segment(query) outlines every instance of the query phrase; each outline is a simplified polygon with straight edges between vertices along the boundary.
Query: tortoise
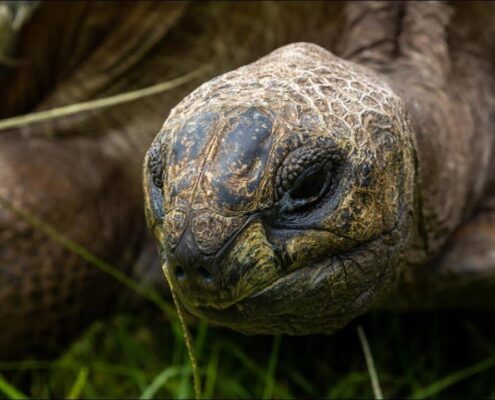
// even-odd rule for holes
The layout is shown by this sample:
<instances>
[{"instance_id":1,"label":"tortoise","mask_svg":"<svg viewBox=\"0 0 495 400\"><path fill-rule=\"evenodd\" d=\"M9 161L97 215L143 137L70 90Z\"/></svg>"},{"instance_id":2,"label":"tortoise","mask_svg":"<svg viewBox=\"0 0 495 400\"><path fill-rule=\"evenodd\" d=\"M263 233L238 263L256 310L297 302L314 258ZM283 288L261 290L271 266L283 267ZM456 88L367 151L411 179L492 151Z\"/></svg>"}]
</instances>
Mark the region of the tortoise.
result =
<instances>
[{"instance_id":1,"label":"tortoise","mask_svg":"<svg viewBox=\"0 0 495 400\"><path fill-rule=\"evenodd\" d=\"M8 357L55 348L81 331L91 320L114 311L124 297L120 285L60 241L46 236L45 224L102 259L111 261L144 286L157 282L166 291L160 265L180 303L190 313L247 334L330 334L372 307L398 308L453 307L492 307L495 270L495 108L493 3L390 2L298 3L135 3L122 10L117 3L49 3L42 3L19 34L17 57L31 62L4 74L1 118L115 95L186 74L173 89L104 107L97 107L4 130L0 136L0 193L3 208L0 212L0 320L7 321L0 336L0 353ZM158 244L158 252L146 231L141 187L149 230ZM23 210L39 219L43 222L34 227Z\"/></svg>"}]
</instances>

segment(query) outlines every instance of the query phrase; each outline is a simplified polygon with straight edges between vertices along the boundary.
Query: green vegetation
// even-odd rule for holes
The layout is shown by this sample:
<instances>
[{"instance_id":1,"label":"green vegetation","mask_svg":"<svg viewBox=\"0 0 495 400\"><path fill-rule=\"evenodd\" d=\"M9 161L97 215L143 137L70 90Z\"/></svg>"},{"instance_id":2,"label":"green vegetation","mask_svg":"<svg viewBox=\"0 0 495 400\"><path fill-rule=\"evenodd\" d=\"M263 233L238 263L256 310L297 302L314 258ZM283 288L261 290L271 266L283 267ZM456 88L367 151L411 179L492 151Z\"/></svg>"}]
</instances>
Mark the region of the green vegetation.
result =
<instances>
[{"instance_id":1,"label":"green vegetation","mask_svg":"<svg viewBox=\"0 0 495 400\"><path fill-rule=\"evenodd\" d=\"M190 398L194 396L190 364L179 320L168 321L151 310L139 316L121 315L109 321L95 323L76 343L55 361L0 362L0 398L38 397L99 398ZM355 397L372 398L373 392L362 347L354 323L332 336L282 337L244 336L228 330L208 326L201 321L191 328L198 360L204 398L283 398L306 397L343 398ZM495 371L494 315L447 313L419 313L399 315L375 312L358 320L366 332L384 397L437 398L495 398L493 378Z\"/></svg>"}]
</instances>

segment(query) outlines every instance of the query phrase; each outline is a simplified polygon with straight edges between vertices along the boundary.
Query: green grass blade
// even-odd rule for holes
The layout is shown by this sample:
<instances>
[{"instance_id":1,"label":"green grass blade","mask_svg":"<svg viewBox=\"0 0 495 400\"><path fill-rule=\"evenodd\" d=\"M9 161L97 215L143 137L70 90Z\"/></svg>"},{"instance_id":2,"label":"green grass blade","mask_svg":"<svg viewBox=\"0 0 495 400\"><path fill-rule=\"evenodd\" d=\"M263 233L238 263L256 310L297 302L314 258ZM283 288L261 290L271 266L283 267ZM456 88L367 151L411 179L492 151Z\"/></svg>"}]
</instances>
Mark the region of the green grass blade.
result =
<instances>
[{"instance_id":1,"label":"green grass blade","mask_svg":"<svg viewBox=\"0 0 495 400\"><path fill-rule=\"evenodd\" d=\"M237 359L241 362L244 369L254 374L257 378L257 380L247 387L253 392L248 395L246 390L243 389L242 394L239 390L239 397L243 398L252 397L256 392L256 397L260 397L261 390L253 390L254 383L259 382L266 385L268 371L251 358L235 343L229 340L222 340L222 349L226 356L224 357L231 356ZM282 387L277 388L284 391L278 395L282 398L287 398L291 397L289 392ZM218 386L226 387L225 382L217 381ZM225 381L225 377L221 378Z\"/></svg>"},{"instance_id":2,"label":"green grass blade","mask_svg":"<svg viewBox=\"0 0 495 400\"><path fill-rule=\"evenodd\" d=\"M482 372L495 366L495 355L487 359L469 367L460 370L441 379L422 389L415 392L409 396L409 398L422 399L438 395L442 391L455 384L470 377Z\"/></svg>"},{"instance_id":3,"label":"green grass blade","mask_svg":"<svg viewBox=\"0 0 495 400\"><path fill-rule=\"evenodd\" d=\"M206 370L206 374L204 390L204 398L209 399L213 398L214 390L218 374L218 366L220 354L220 342L216 341L213 347L211 355Z\"/></svg>"},{"instance_id":4,"label":"green grass blade","mask_svg":"<svg viewBox=\"0 0 495 400\"><path fill-rule=\"evenodd\" d=\"M167 91L185 84L201 76L211 69L212 65L206 65L189 73L169 81L156 84L152 86L137 90L123 93L108 97L69 105L53 109L41 111L0 120L0 131L8 129L16 128L33 123L71 115L82 112L114 106L119 104L126 103Z\"/></svg>"},{"instance_id":5,"label":"green grass blade","mask_svg":"<svg viewBox=\"0 0 495 400\"><path fill-rule=\"evenodd\" d=\"M369 372L350 372L344 377L338 381L327 391L326 398L332 398L330 399L341 398L353 398L358 397L360 387L364 386L364 383L369 382Z\"/></svg>"},{"instance_id":6,"label":"green grass blade","mask_svg":"<svg viewBox=\"0 0 495 400\"><path fill-rule=\"evenodd\" d=\"M5 379L3 375L0 374L0 393L2 393L9 399L28 399L29 397L24 394L12 385Z\"/></svg>"},{"instance_id":7,"label":"green grass blade","mask_svg":"<svg viewBox=\"0 0 495 400\"><path fill-rule=\"evenodd\" d=\"M298 372L296 368L292 368L285 365L284 372L290 379L294 383L308 395L314 397L316 397L318 393L316 389L310 381Z\"/></svg>"},{"instance_id":8,"label":"green grass blade","mask_svg":"<svg viewBox=\"0 0 495 400\"><path fill-rule=\"evenodd\" d=\"M206 321L202 319L199 322L197 331L196 336L195 342L196 356L198 360L198 362L200 361L202 352L204 347L208 329L208 325Z\"/></svg>"},{"instance_id":9,"label":"green grass blade","mask_svg":"<svg viewBox=\"0 0 495 400\"><path fill-rule=\"evenodd\" d=\"M177 399L192 399L193 397L197 400L198 398L196 394L192 392L191 387L191 374L182 374L180 378L178 386L173 396ZM187 352L185 352L181 365L188 365L189 361Z\"/></svg>"},{"instance_id":10,"label":"green grass blade","mask_svg":"<svg viewBox=\"0 0 495 400\"><path fill-rule=\"evenodd\" d=\"M267 370L265 385L262 398L266 399L268 398L272 398L275 385L274 376L277 365L281 344L281 336L279 335L274 337L272 349L268 365Z\"/></svg>"},{"instance_id":11,"label":"green grass blade","mask_svg":"<svg viewBox=\"0 0 495 400\"><path fill-rule=\"evenodd\" d=\"M257 398L252 395L247 389L247 385L243 384L234 378L234 379L227 377L222 378L217 380L217 386L220 392L226 393L230 394L226 397L228 398L235 399L233 398L244 399Z\"/></svg>"},{"instance_id":12,"label":"green grass blade","mask_svg":"<svg viewBox=\"0 0 495 400\"><path fill-rule=\"evenodd\" d=\"M190 372L190 367L170 367L162 371L159 375L158 374L155 378L146 389L145 389L140 397L141 400L148 399L152 399L158 391L161 388L172 378L182 374L186 374Z\"/></svg>"},{"instance_id":13,"label":"green grass blade","mask_svg":"<svg viewBox=\"0 0 495 400\"><path fill-rule=\"evenodd\" d=\"M376 399L383 399L383 396L379 381L372 354L364 331L362 327L358 325L357 331L366 361L368 371L370 378L375 400Z\"/></svg>"},{"instance_id":14,"label":"green grass blade","mask_svg":"<svg viewBox=\"0 0 495 400\"><path fill-rule=\"evenodd\" d=\"M225 340L222 344L223 349L225 354L233 357L239 360L242 364L245 369L255 374L260 380L264 380L266 376L263 367L251 359L246 354L238 345L234 343L229 340Z\"/></svg>"},{"instance_id":15,"label":"green grass blade","mask_svg":"<svg viewBox=\"0 0 495 400\"><path fill-rule=\"evenodd\" d=\"M79 372L76 379L67 396L67 399L76 399L80 398L80 396L87 382L88 377L89 373L89 369L86 367L82 367Z\"/></svg>"},{"instance_id":16,"label":"green grass blade","mask_svg":"<svg viewBox=\"0 0 495 400\"><path fill-rule=\"evenodd\" d=\"M169 275L169 268L165 265L162 266L164 274L170 287L172 296L183 333L184 340L191 365L191 369L193 377L193 383L195 398L197 400L201 399L201 380L200 378L198 364L193 343L187 326L181 304L178 300L172 281Z\"/></svg>"}]
</instances>

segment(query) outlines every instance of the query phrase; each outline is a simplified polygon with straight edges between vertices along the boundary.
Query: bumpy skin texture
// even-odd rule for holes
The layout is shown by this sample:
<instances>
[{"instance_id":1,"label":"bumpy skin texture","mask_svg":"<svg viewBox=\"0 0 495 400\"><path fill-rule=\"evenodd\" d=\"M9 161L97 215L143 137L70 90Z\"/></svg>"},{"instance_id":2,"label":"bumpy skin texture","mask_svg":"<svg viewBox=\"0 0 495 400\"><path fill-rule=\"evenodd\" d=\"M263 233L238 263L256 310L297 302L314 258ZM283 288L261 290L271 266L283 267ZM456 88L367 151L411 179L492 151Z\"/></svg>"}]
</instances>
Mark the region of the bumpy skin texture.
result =
<instances>
[{"instance_id":1,"label":"bumpy skin texture","mask_svg":"<svg viewBox=\"0 0 495 400\"><path fill-rule=\"evenodd\" d=\"M173 286L189 310L245 332L266 333L288 333L331 332L369 307L378 295L391 286L400 270L400 256L408 241L413 211L413 160L410 132L402 104L384 80L366 69L339 59L323 49L311 44L291 44L256 62L204 84L174 108L148 154L148 164L161 157L163 163L148 176L148 217L156 235L161 238L166 261L174 271ZM330 181L311 209L292 204L290 189L304 172L319 163ZM212 276L207 283L193 268L204 268ZM176 268L186 269L183 277Z\"/></svg>"},{"instance_id":2,"label":"bumpy skin texture","mask_svg":"<svg viewBox=\"0 0 495 400\"><path fill-rule=\"evenodd\" d=\"M457 84L449 79L466 73L465 67L482 69L482 61L462 59L448 52L447 33L452 11L446 4L432 2L400 4L366 3L347 7L348 26L346 51L353 64L311 44L293 44L280 49L254 63L209 81L183 100L170 115L150 149L145 162L146 209L149 224L161 247L162 257L170 283L189 312L246 333L330 333L366 310L393 287L406 264L405 283L414 279L414 265L423 264L444 244L448 236L482 197L491 173L493 126L489 111L493 103L493 80L484 75L486 86L466 75Z\"/></svg>"}]
</instances>

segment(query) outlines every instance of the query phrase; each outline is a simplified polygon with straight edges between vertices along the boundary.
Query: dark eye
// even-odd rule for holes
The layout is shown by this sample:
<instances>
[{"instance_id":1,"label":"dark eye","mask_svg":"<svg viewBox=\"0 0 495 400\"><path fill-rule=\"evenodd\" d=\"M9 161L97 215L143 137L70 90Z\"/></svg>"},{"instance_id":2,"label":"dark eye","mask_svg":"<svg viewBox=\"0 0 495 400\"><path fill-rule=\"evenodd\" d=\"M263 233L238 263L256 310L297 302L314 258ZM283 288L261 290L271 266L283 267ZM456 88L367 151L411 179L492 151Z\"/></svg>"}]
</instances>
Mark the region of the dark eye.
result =
<instances>
[{"instance_id":1,"label":"dark eye","mask_svg":"<svg viewBox=\"0 0 495 400\"><path fill-rule=\"evenodd\" d=\"M298 200L311 199L319 196L322 191L324 190L327 183L328 172L323 169L324 168L320 168L315 171L312 171L308 173L303 175L296 183L295 187L290 192L291 199Z\"/></svg>"},{"instance_id":2,"label":"dark eye","mask_svg":"<svg viewBox=\"0 0 495 400\"><path fill-rule=\"evenodd\" d=\"M286 191L280 201L280 209L281 213L286 213L305 208L305 207L317 202L327 190L331 181L330 171L327 166L323 165L313 167L309 168L303 172L300 176L296 178L290 189Z\"/></svg>"},{"instance_id":3,"label":"dark eye","mask_svg":"<svg viewBox=\"0 0 495 400\"><path fill-rule=\"evenodd\" d=\"M281 214L287 214L296 211L301 211L318 202L334 187L339 166L342 162L342 158L335 145L331 143L326 146L321 145L313 147L300 147L289 154L283 161L277 172L275 183L275 200L278 204L278 212Z\"/></svg>"}]
</instances>

